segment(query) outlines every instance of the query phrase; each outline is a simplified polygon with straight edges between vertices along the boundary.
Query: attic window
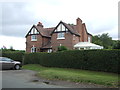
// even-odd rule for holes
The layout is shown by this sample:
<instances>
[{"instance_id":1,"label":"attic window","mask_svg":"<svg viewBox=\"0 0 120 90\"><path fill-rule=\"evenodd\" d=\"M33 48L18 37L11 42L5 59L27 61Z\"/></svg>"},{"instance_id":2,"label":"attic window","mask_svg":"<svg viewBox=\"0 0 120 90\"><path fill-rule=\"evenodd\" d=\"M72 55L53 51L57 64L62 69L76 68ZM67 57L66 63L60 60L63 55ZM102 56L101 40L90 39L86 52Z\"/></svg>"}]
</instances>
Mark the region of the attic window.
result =
<instances>
[{"instance_id":1,"label":"attic window","mask_svg":"<svg viewBox=\"0 0 120 90\"><path fill-rule=\"evenodd\" d=\"M65 33L58 33L57 35L57 39L65 39Z\"/></svg>"},{"instance_id":2,"label":"attic window","mask_svg":"<svg viewBox=\"0 0 120 90\"><path fill-rule=\"evenodd\" d=\"M31 41L37 41L37 35L31 35Z\"/></svg>"}]
</instances>

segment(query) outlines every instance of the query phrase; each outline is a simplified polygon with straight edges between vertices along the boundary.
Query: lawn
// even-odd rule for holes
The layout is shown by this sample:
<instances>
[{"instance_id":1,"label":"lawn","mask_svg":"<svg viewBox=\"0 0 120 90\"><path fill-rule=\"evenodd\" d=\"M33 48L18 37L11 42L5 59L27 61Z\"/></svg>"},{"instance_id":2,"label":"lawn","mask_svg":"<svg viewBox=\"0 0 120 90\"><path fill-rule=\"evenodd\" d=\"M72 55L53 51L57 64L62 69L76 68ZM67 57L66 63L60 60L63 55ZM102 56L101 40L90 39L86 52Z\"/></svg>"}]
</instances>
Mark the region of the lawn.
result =
<instances>
[{"instance_id":1,"label":"lawn","mask_svg":"<svg viewBox=\"0 0 120 90\"><path fill-rule=\"evenodd\" d=\"M27 64L29 65L25 65L21 68L25 69L34 70L38 72L38 74L37 75L41 77L43 77L49 79L65 80L67 80L75 82L90 83L102 85L112 87L118 87L118 75L113 73L100 72L92 71L85 70L75 69L59 68L55 68L45 67L35 64Z\"/></svg>"}]
</instances>

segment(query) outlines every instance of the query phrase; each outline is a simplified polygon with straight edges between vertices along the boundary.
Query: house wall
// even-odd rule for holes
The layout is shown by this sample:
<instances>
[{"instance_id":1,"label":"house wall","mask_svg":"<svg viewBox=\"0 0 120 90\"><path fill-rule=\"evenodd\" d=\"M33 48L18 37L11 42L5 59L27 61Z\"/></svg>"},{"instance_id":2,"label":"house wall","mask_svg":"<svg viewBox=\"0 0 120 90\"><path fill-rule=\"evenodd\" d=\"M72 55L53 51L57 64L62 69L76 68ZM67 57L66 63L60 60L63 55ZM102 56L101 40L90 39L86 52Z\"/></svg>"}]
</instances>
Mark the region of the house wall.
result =
<instances>
[{"instance_id":1,"label":"house wall","mask_svg":"<svg viewBox=\"0 0 120 90\"><path fill-rule=\"evenodd\" d=\"M32 48L34 44L34 48L35 46L37 48L37 52L41 51L40 50L41 45L42 47L42 36L41 35L37 35L37 41L31 41L31 35L29 35L28 37L27 35L26 42L26 52L31 52L31 48Z\"/></svg>"},{"instance_id":2,"label":"house wall","mask_svg":"<svg viewBox=\"0 0 120 90\"><path fill-rule=\"evenodd\" d=\"M87 42L88 40L88 35L86 30L84 26L83 25L82 34L83 39L82 37L82 42Z\"/></svg>"},{"instance_id":3,"label":"house wall","mask_svg":"<svg viewBox=\"0 0 120 90\"><path fill-rule=\"evenodd\" d=\"M90 37L90 42L92 42L92 36L90 35L87 36Z\"/></svg>"},{"instance_id":4,"label":"house wall","mask_svg":"<svg viewBox=\"0 0 120 90\"><path fill-rule=\"evenodd\" d=\"M61 43L62 46L65 46L69 49L73 49L73 36L70 32L66 32L68 33L65 33L65 39L57 39L57 33L53 33L51 39L51 44L53 51L57 51L58 47L58 45L59 47Z\"/></svg>"},{"instance_id":5,"label":"house wall","mask_svg":"<svg viewBox=\"0 0 120 90\"><path fill-rule=\"evenodd\" d=\"M72 43L73 42L72 44L73 46L79 42L80 41L80 37L75 35L72 35L73 37Z\"/></svg>"}]
</instances>

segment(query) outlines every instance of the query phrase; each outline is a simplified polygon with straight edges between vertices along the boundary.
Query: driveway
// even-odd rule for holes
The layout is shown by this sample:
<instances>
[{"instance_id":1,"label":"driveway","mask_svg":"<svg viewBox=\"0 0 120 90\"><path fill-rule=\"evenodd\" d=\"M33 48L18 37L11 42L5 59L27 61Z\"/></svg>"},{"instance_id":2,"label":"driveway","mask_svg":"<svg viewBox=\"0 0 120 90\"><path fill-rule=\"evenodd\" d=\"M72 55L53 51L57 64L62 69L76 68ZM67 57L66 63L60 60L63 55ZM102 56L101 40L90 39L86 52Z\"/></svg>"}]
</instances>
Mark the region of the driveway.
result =
<instances>
[{"instance_id":1,"label":"driveway","mask_svg":"<svg viewBox=\"0 0 120 90\"><path fill-rule=\"evenodd\" d=\"M2 72L2 88L104 88L104 86L97 85L91 84L74 83L69 81L65 81L53 80L48 80L43 78L39 78L35 76L37 72L29 70L5 70L0 72Z\"/></svg>"}]
</instances>

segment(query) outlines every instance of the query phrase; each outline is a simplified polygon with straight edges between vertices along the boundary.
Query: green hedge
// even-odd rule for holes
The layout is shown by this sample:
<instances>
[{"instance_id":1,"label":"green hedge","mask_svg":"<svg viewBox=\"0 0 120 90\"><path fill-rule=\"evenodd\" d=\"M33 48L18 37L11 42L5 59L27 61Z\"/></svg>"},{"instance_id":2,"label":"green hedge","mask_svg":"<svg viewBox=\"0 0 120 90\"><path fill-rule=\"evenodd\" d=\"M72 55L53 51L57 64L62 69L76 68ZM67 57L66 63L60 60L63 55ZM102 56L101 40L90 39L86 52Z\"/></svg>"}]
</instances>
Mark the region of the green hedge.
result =
<instances>
[{"instance_id":1,"label":"green hedge","mask_svg":"<svg viewBox=\"0 0 120 90\"><path fill-rule=\"evenodd\" d=\"M2 56L11 58L11 59L19 61L25 64L38 64L49 67L53 67L68 68L72 68L88 70L101 71L109 72L120 73L120 69L117 68L119 67L118 65L120 62L120 50L66 50L68 51L64 51L53 53L32 53L16 52L4 52L3 51ZM22 62L23 61L25 62Z\"/></svg>"},{"instance_id":2,"label":"green hedge","mask_svg":"<svg viewBox=\"0 0 120 90\"><path fill-rule=\"evenodd\" d=\"M68 68L72 68L88 70L101 71L109 72L120 73L120 70L118 68L118 64L120 61L120 55L119 57L120 53L120 50L70 50L66 51L65 51L53 53L29 53L25 54L25 58L23 59L25 59L24 63L27 64L38 64L49 67L53 67Z\"/></svg>"},{"instance_id":3,"label":"green hedge","mask_svg":"<svg viewBox=\"0 0 120 90\"><path fill-rule=\"evenodd\" d=\"M22 52L17 51L19 52L14 51L16 52L2 52L2 56L5 57L11 58L11 59L22 62L24 57L24 54L26 53Z\"/></svg>"}]
</instances>

